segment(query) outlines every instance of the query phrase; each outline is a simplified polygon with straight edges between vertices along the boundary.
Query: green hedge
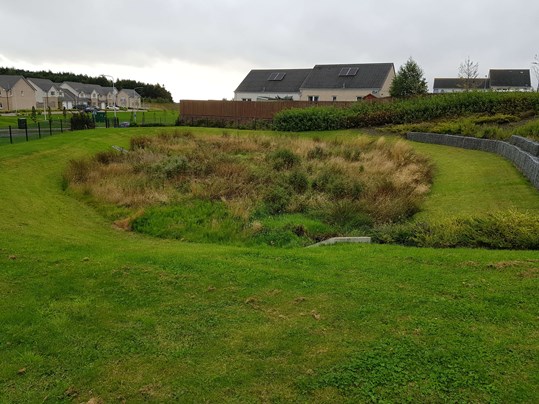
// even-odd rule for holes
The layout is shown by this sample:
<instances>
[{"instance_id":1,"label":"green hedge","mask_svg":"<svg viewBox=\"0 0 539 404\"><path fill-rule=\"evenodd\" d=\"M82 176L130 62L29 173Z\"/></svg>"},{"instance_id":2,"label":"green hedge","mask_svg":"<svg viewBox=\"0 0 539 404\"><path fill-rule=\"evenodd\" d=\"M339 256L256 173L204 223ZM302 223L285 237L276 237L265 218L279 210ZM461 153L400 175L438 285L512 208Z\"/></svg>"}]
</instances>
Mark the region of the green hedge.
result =
<instances>
[{"instance_id":1,"label":"green hedge","mask_svg":"<svg viewBox=\"0 0 539 404\"><path fill-rule=\"evenodd\" d=\"M427 96L403 100L395 100L388 102L359 102L348 108L328 107L315 107L304 109L290 109L279 112L274 118L274 129L280 131L302 131L333 130L393 124L411 123L425 121L445 117L456 117L479 113L486 114L521 114L530 111L539 112L539 93L468 92Z\"/></svg>"}]
</instances>

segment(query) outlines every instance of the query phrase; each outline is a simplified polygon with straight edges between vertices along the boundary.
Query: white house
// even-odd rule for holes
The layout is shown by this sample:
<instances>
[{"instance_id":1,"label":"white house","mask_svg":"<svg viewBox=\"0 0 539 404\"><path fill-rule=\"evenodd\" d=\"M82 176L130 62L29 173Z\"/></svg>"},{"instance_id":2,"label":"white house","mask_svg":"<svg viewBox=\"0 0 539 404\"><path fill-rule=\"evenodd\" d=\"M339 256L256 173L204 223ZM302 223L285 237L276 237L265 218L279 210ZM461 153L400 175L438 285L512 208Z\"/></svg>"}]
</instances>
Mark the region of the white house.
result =
<instances>
[{"instance_id":1,"label":"white house","mask_svg":"<svg viewBox=\"0 0 539 404\"><path fill-rule=\"evenodd\" d=\"M33 78L27 78L28 82L34 87L35 91L36 104L36 108L48 109L49 108L55 110L59 108L59 96L60 94L59 87L49 79Z\"/></svg>"}]
</instances>

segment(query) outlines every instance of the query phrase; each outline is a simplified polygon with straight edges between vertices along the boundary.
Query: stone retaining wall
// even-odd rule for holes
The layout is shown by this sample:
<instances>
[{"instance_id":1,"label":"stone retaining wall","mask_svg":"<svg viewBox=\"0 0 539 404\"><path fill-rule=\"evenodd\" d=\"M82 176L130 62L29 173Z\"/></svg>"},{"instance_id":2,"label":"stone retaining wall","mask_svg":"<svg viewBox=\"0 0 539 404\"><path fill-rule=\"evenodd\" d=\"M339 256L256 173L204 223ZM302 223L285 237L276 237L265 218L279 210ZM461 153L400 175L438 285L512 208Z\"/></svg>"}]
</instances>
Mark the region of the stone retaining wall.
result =
<instances>
[{"instance_id":1,"label":"stone retaining wall","mask_svg":"<svg viewBox=\"0 0 539 404\"><path fill-rule=\"evenodd\" d=\"M498 154L508 159L526 176L537 189L539 189L539 143L517 136L513 136L509 139L509 143L497 140L481 139L470 137L445 134L411 132L406 135L408 140L426 143L439 144L468 149L485 151Z\"/></svg>"}]
</instances>

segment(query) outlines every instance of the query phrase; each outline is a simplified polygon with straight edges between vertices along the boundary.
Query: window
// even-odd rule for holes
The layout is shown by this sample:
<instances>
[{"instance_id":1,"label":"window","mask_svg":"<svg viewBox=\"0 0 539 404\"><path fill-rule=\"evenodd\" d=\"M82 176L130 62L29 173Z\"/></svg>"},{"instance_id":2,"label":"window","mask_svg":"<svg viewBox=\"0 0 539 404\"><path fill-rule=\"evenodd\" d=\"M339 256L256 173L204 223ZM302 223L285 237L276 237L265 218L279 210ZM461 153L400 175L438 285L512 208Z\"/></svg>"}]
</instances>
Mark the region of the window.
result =
<instances>
[{"instance_id":1,"label":"window","mask_svg":"<svg viewBox=\"0 0 539 404\"><path fill-rule=\"evenodd\" d=\"M359 68L355 67L346 67L342 68L339 74L339 76L355 76L358 72Z\"/></svg>"},{"instance_id":2,"label":"window","mask_svg":"<svg viewBox=\"0 0 539 404\"><path fill-rule=\"evenodd\" d=\"M55 91L51 91L51 96L55 96Z\"/></svg>"},{"instance_id":3,"label":"window","mask_svg":"<svg viewBox=\"0 0 539 404\"><path fill-rule=\"evenodd\" d=\"M268 78L268 81L281 81L285 77L286 73L282 72L274 72L273 74L272 72Z\"/></svg>"},{"instance_id":4,"label":"window","mask_svg":"<svg viewBox=\"0 0 539 404\"><path fill-rule=\"evenodd\" d=\"M332 96L332 101L337 101L337 96Z\"/></svg>"},{"instance_id":5,"label":"window","mask_svg":"<svg viewBox=\"0 0 539 404\"><path fill-rule=\"evenodd\" d=\"M24 96L24 92L22 89L20 93L21 95L22 98Z\"/></svg>"},{"instance_id":6,"label":"window","mask_svg":"<svg viewBox=\"0 0 539 404\"><path fill-rule=\"evenodd\" d=\"M242 98L242 101L252 101L252 99L250 98Z\"/></svg>"},{"instance_id":7,"label":"window","mask_svg":"<svg viewBox=\"0 0 539 404\"><path fill-rule=\"evenodd\" d=\"M315 95L317 96L308 96L308 101L311 102L318 102L319 100L319 96Z\"/></svg>"}]
</instances>

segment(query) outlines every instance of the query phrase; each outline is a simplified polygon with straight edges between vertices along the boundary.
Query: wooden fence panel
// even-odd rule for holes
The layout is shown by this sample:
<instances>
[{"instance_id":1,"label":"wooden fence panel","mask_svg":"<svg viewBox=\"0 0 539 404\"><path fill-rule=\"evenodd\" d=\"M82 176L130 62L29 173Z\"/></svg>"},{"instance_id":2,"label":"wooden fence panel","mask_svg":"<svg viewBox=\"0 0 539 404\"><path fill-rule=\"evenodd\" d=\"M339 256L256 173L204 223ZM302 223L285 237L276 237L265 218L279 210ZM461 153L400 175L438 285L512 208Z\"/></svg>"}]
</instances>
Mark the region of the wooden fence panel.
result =
<instances>
[{"instance_id":1,"label":"wooden fence panel","mask_svg":"<svg viewBox=\"0 0 539 404\"><path fill-rule=\"evenodd\" d=\"M187 100L180 100L180 111L181 119L185 122L194 121L204 119L220 121L240 121L263 120L272 120L275 114L285 109L296 108L306 108L316 106L332 106L345 107L354 103L350 102L317 102L317 103L302 101L212 101Z\"/></svg>"}]
</instances>

